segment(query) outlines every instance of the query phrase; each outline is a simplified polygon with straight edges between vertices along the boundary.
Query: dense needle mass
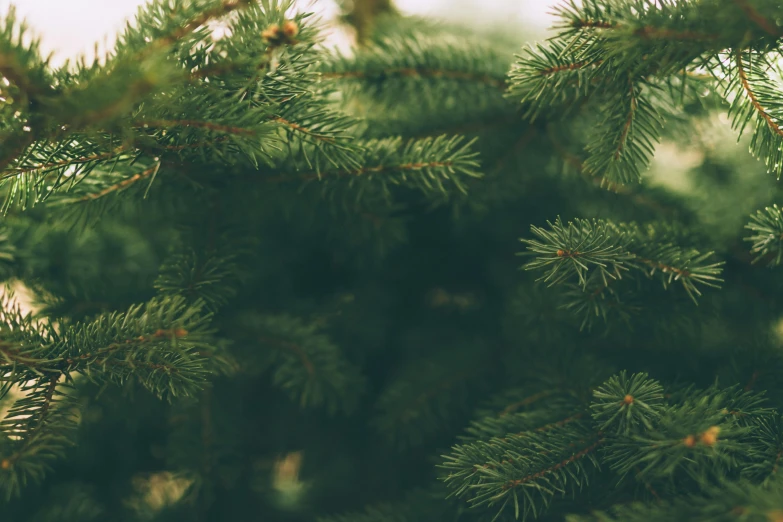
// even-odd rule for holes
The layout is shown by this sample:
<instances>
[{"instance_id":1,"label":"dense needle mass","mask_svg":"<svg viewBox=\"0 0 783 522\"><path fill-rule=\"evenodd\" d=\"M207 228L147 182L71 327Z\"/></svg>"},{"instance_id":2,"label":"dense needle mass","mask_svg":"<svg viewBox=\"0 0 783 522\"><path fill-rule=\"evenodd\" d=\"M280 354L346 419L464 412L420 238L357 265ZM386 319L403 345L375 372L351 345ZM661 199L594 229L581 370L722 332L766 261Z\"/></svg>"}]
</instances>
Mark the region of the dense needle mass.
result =
<instances>
[{"instance_id":1,"label":"dense needle mass","mask_svg":"<svg viewBox=\"0 0 783 522\"><path fill-rule=\"evenodd\" d=\"M0 276L8 285L0 307L0 520L25 522L236 521L405 522L525 520L584 522L783 521L782 316L783 213L778 178L783 171L782 6L769 0L594 0L558 2L552 39L522 47L525 37L493 26L490 33L403 16L387 1L339 2L357 35L355 48L340 53L321 46L327 24L285 0L151 0L105 55L52 68L12 9L0 17Z\"/></svg>"}]
</instances>

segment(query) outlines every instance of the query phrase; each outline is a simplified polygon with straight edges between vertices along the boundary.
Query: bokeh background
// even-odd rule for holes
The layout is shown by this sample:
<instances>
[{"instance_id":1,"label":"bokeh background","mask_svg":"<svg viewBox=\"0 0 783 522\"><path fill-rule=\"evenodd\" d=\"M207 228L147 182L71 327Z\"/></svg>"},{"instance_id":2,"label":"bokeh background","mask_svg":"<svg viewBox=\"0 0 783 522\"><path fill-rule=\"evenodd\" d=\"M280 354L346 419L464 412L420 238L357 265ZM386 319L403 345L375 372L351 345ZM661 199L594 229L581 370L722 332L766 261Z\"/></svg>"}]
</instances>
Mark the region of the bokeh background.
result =
<instances>
[{"instance_id":1,"label":"bokeh background","mask_svg":"<svg viewBox=\"0 0 783 522\"><path fill-rule=\"evenodd\" d=\"M82 53L92 57L95 44L110 45L115 34L146 0L0 0L0 12L5 12L11 4L16 5L17 13L27 20L35 33L40 37L44 51L53 53L52 64L57 65ZM490 30L499 24L504 24L496 30L507 32L516 29L530 41L539 39L553 20L548 13L557 0L395 0L395 5L404 13L438 18L448 22L467 23L480 30ZM334 0L298 0L300 5L320 14L325 19L334 18L339 10ZM333 34L333 40L338 44L343 35Z\"/></svg>"}]
</instances>

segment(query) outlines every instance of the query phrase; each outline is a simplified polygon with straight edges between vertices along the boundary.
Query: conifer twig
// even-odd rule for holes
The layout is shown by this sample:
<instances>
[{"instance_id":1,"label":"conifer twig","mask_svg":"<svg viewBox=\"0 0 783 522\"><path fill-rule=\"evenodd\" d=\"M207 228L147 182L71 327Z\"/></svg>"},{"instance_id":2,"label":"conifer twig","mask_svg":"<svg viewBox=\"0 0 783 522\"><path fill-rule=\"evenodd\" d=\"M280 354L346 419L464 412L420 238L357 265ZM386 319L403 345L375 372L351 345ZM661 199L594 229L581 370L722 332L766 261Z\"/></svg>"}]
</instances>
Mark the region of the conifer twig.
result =
<instances>
[{"instance_id":1,"label":"conifer twig","mask_svg":"<svg viewBox=\"0 0 783 522\"><path fill-rule=\"evenodd\" d=\"M783 136L783 130L766 111L762 106L752 89L745 71L742 59L742 49L737 49L735 53L737 69L742 86L748 97L753 107L766 122L771 130L780 136Z\"/></svg>"}]
</instances>

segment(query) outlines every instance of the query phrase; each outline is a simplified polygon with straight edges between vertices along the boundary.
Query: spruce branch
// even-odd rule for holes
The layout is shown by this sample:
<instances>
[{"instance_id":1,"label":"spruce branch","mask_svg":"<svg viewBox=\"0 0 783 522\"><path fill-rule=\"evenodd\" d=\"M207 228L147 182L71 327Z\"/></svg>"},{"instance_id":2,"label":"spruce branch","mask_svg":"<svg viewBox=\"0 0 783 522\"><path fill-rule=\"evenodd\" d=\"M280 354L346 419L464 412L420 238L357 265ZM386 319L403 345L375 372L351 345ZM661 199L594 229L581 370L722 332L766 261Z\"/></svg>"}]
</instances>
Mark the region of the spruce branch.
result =
<instances>
[{"instance_id":1,"label":"spruce branch","mask_svg":"<svg viewBox=\"0 0 783 522\"><path fill-rule=\"evenodd\" d=\"M59 373L26 382L19 390L24 396L16 401L0 424L0 490L7 501L20 493L22 487L29 482L40 482L50 469L51 462L63 456L69 446L73 444L71 437L78 422L73 409L72 399L57 390L61 386Z\"/></svg>"},{"instance_id":2,"label":"spruce branch","mask_svg":"<svg viewBox=\"0 0 783 522\"><path fill-rule=\"evenodd\" d=\"M693 302L700 293L699 286L717 287L720 282L721 263L706 263L712 258L712 252L702 253L694 249L681 247L674 243L666 227L648 227L644 229L633 223L617 224L604 220L588 220L578 219L564 224L559 218L553 223L549 222L549 230L532 225L531 230L538 238L534 240L522 239L532 253L542 254L525 265L526 270L547 269L541 279L552 285L563 283L575 277L582 289L586 291L589 281L599 281L605 288L612 279L620 279L623 274L634 269L649 277L657 276L665 288L679 281Z\"/></svg>"},{"instance_id":3,"label":"spruce branch","mask_svg":"<svg viewBox=\"0 0 783 522\"><path fill-rule=\"evenodd\" d=\"M780 145L783 133L779 123L783 109L777 95L776 78L780 78L780 70L776 64L777 54L763 55L738 49L734 52L734 65L729 67L726 81L726 97L734 96L729 111L733 127L742 133L752 120L754 124L750 148L753 154L764 161L769 171L779 177L783 169L783 156Z\"/></svg>"},{"instance_id":4,"label":"spruce branch","mask_svg":"<svg viewBox=\"0 0 783 522\"><path fill-rule=\"evenodd\" d=\"M391 138L380 140L371 140L359 143L361 168L345 170L329 170L301 174L295 173L260 178L266 183L308 182L321 182L328 188L340 181L349 188L355 187L360 192L367 186L375 186L380 193L387 194L395 186L407 187L432 196L447 195L450 184L463 194L466 190L465 183L466 179L480 177L478 170L477 154L469 149L475 140L467 141L460 137L439 136L434 138L423 138L405 142L400 138Z\"/></svg>"},{"instance_id":5,"label":"spruce branch","mask_svg":"<svg viewBox=\"0 0 783 522\"><path fill-rule=\"evenodd\" d=\"M750 223L744 227L755 233L744 240L754 243L751 248L751 253L755 255L753 262L755 263L769 256L769 266L779 266L783 260L783 211L776 203L771 206L758 211L750 216Z\"/></svg>"},{"instance_id":6,"label":"spruce branch","mask_svg":"<svg viewBox=\"0 0 783 522\"><path fill-rule=\"evenodd\" d=\"M752 520L777 522L783 512L783 490L780 483L762 486L749 481L726 481L717 486L703 487L701 492L687 494L677 498L655 503L634 502L629 504L619 505L605 511L596 511L589 515L569 515L566 522L669 522L675 520L704 520L719 521Z\"/></svg>"},{"instance_id":7,"label":"spruce branch","mask_svg":"<svg viewBox=\"0 0 783 522\"><path fill-rule=\"evenodd\" d=\"M515 519L538 518L554 497L575 493L587 483L592 472L598 467L597 450L604 442L602 435L594 433L587 425L576 422L557 427L540 434L529 434L455 446L441 466L448 473L443 479L454 496L467 499L472 506L483 506L498 510L498 516L508 509L512 512Z\"/></svg>"},{"instance_id":8,"label":"spruce branch","mask_svg":"<svg viewBox=\"0 0 783 522\"><path fill-rule=\"evenodd\" d=\"M263 348L262 367L271 371L273 384L282 389L303 407L326 407L331 414L340 411L351 412L364 388L364 379L357 367L347 360L339 348L321 330L321 326L314 322L308 323L298 318L284 315L269 315L253 318L252 328L257 334L254 342Z\"/></svg>"},{"instance_id":9,"label":"spruce branch","mask_svg":"<svg viewBox=\"0 0 783 522\"><path fill-rule=\"evenodd\" d=\"M650 429L657 421L662 412L663 400L663 388L658 382L648 378L648 374L640 373L632 374L629 378L624 371L609 379L600 387L593 392L594 398L591 408L593 412L593 418L603 432L611 431L627 435L640 428Z\"/></svg>"},{"instance_id":10,"label":"spruce branch","mask_svg":"<svg viewBox=\"0 0 783 522\"><path fill-rule=\"evenodd\" d=\"M602 113L607 116L599 123L592 140L585 146L588 155L584 163L584 171L593 176L601 176L610 183L625 184L641 181L641 170L648 165L656 144L659 140L662 126L662 117L651 103L641 96L641 90L638 86L631 84L627 91L608 98L602 106Z\"/></svg>"}]
</instances>

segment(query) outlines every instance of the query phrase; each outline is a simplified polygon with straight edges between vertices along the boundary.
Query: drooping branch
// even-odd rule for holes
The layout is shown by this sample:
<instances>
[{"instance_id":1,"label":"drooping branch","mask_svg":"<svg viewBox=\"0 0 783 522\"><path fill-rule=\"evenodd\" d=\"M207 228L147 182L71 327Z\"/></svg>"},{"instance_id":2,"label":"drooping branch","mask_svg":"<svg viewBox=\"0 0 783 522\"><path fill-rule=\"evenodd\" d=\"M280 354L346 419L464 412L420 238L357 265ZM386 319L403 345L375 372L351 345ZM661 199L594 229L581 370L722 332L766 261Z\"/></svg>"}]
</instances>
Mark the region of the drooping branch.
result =
<instances>
[{"instance_id":1,"label":"drooping branch","mask_svg":"<svg viewBox=\"0 0 783 522\"><path fill-rule=\"evenodd\" d=\"M735 53L738 74L743 88L754 108L758 113L766 122L771 130L776 134L783 137L783 131L774 119L768 114L759 101L751 87L745 70L742 58L742 49L738 49Z\"/></svg>"}]
</instances>

